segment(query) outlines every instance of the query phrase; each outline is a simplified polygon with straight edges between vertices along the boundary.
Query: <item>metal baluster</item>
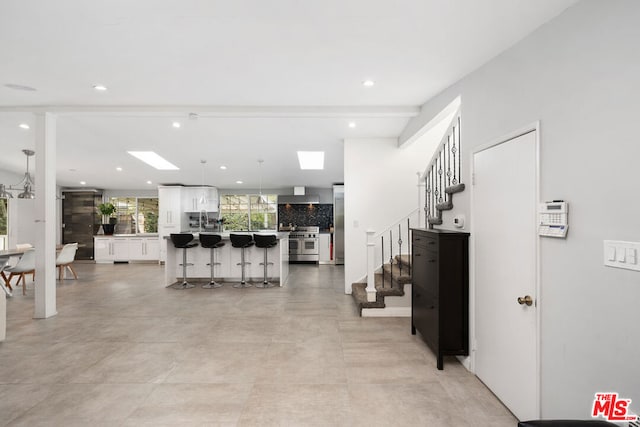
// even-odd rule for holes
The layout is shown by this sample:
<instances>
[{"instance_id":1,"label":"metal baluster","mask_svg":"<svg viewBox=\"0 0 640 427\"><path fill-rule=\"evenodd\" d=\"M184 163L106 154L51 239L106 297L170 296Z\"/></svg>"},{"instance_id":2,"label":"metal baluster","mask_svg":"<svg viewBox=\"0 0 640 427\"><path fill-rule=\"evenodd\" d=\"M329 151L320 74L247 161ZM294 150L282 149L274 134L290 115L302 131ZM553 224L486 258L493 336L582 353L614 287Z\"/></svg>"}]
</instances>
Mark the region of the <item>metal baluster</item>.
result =
<instances>
[{"instance_id":1,"label":"metal baluster","mask_svg":"<svg viewBox=\"0 0 640 427\"><path fill-rule=\"evenodd\" d=\"M458 118L457 123L458 121L457 130L457 136L459 152L458 159L459 164L458 165L458 174L459 172L458 178L458 182L461 182L461 154L461 119L459 115Z\"/></svg>"},{"instance_id":2,"label":"metal baluster","mask_svg":"<svg viewBox=\"0 0 640 427\"><path fill-rule=\"evenodd\" d=\"M430 171L428 171L426 175L426 185L425 206L424 211L425 209L425 225L428 229L429 227L429 222L428 222L431 215L430 210L430 204L431 190L430 186L431 184L430 175Z\"/></svg>"},{"instance_id":3,"label":"metal baluster","mask_svg":"<svg viewBox=\"0 0 640 427\"><path fill-rule=\"evenodd\" d=\"M401 224L398 224L399 232L399 237L398 241L399 247L399 255L401 258L402 252L402 242ZM399 269L399 276L403 275L402 274L402 263L398 261Z\"/></svg>"},{"instance_id":4,"label":"metal baluster","mask_svg":"<svg viewBox=\"0 0 640 427\"><path fill-rule=\"evenodd\" d=\"M382 286L384 289L385 285L385 281L384 266L384 238L385 237L381 236L381 250L382 270Z\"/></svg>"},{"instance_id":5,"label":"metal baluster","mask_svg":"<svg viewBox=\"0 0 640 427\"><path fill-rule=\"evenodd\" d=\"M443 171L442 167L443 167L442 163L443 163L442 158L443 152L442 150L439 154L438 160L439 168L438 166L439 184L439 194L438 203L442 203L443 201L442 192L443 194Z\"/></svg>"},{"instance_id":6,"label":"metal baluster","mask_svg":"<svg viewBox=\"0 0 640 427\"><path fill-rule=\"evenodd\" d=\"M447 141L447 151L448 155L447 170L447 178L448 186L451 186L451 178L452 174L451 167L451 136L448 136Z\"/></svg>"},{"instance_id":7,"label":"metal baluster","mask_svg":"<svg viewBox=\"0 0 640 427\"><path fill-rule=\"evenodd\" d=\"M393 269L392 271L393 263L393 245L392 230L389 230L390 236L390 283L390 287L393 287L392 280L393 282Z\"/></svg>"},{"instance_id":8,"label":"metal baluster","mask_svg":"<svg viewBox=\"0 0 640 427\"><path fill-rule=\"evenodd\" d=\"M454 125L453 130L453 145L451 149L453 156L453 177L452 184L457 186L458 182L456 172L456 154L457 150L456 145L456 138L455 131L456 133L456 128Z\"/></svg>"},{"instance_id":9,"label":"metal baluster","mask_svg":"<svg viewBox=\"0 0 640 427\"><path fill-rule=\"evenodd\" d=\"M407 218L407 235L408 253L408 259L411 260L411 246L410 227L410 218Z\"/></svg>"}]
</instances>

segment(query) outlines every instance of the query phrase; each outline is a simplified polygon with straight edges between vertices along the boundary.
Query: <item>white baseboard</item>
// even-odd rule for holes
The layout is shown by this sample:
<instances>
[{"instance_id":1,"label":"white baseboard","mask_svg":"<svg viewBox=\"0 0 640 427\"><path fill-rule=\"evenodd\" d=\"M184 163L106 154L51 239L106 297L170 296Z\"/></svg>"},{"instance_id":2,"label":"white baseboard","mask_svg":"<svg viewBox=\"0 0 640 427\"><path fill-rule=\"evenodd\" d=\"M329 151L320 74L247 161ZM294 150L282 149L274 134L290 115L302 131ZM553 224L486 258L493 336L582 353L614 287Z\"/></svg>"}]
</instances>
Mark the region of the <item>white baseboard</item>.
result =
<instances>
[{"instance_id":1,"label":"white baseboard","mask_svg":"<svg viewBox=\"0 0 640 427\"><path fill-rule=\"evenodd\" d=\"M362 308L362 317L411 317L411 307L387 307L383 308Z\"/></svg>"}]
</instances>

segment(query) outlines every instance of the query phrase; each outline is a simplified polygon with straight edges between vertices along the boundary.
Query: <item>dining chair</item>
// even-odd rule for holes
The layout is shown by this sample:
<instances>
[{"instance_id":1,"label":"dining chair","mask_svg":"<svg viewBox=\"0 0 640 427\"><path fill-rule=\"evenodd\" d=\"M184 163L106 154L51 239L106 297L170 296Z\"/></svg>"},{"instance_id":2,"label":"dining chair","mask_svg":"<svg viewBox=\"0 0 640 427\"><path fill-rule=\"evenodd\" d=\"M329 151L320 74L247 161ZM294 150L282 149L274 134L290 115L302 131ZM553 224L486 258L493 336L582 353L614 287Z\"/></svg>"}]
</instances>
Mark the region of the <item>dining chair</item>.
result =
<instances>
[{"instance_id":1,"label":"dining chair","mask_svg":"<svg viewBox=\"0 0 640 427\"><path fill-rule=\"evenodd\" d=\"M58 255L56 261L56 266L59 271L59 280L62 280L64 277L64 271L67 267L73 275L77 281L78 277L75 271L72 266L78 247L78 243L71 243L69 244L65 244L64 246Z\"/></svg>"},{"instance_id":2,"label":"dining chair","mask_svg":"<svg viewBox=\"0 0 640 427\"><path fill-rule=\"evenodd\" d=\"M22 285L23 295L27 294L26 293L26 284L25 275L31 274L33 279L35 275L35 249L31 248L25 251L15 266L7 268L3 271L10 273L8 280L9 283L14 276L18 276L17 285L22 279Z\"/></svg>"}]
</instances>

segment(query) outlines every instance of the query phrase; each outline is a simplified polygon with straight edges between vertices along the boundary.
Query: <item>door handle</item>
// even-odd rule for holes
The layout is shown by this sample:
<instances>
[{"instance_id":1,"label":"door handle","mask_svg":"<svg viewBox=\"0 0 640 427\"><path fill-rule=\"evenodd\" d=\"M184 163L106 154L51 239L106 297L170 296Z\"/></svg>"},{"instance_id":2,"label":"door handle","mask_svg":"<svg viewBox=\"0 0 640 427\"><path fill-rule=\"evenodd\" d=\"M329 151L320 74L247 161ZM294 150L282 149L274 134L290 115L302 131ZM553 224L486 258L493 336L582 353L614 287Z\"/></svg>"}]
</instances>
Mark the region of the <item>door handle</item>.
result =
<instances>
[{"instance_id":1,"label":"door handle","mask_svg":"<svg viewBox=\"0 0 640 427\"><path fill-rule=\"evenodd\" d=\"M530 306L533 304L533 300L531 296L530 295L526 295L523 297L519 297L517 298L517 302L521 305L525 305Z\"/></svg>"}]
</instances>

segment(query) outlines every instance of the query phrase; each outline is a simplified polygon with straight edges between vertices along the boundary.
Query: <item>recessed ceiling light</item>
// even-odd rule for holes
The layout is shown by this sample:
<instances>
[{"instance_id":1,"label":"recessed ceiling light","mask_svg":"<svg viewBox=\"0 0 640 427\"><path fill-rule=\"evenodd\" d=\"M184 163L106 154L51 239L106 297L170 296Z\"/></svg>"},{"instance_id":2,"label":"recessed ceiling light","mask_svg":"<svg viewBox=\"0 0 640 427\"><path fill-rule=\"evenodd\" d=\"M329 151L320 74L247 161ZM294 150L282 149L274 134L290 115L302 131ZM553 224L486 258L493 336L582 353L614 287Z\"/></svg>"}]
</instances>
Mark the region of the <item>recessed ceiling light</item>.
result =
<instances>
[{"instance_id":1,"label":"recessed ceiling light","mask_svg":"<svg viewBox=\"0 0 640 427\"><path fill-rule=\"evenodd\" d=\"M107 91L107 87L103 85L99 84L95 84L97 85L93 85L94 90L99 91Z\"/></svg>"},{"instance_id":2,"label":"recessed ceiling light","mask_svg":"<svg viewBox=\"0 0 640 427\"><path fill-rule=\"evenodd\" d=\"M122 167L116 167L116 170L120 172L121 171L123 170Z\"/></svg>"},{"instance_id":3,"label":"recessed ceiling light","mask_svg":"<svg viewBox=\"0 0 640 427\"><path fill-rule=\"evenodd\" d=\"M19 123L19 127L26 130L30 129L30 126L29 125L25 123L21 123L20 125Z\"/></svg>"},{"instance_id":4,"label":"recessed ceiling light","mask_svg":"<svg viewBox=\"0 0 640 427\"><path fill-rule=\"evenodd\" d=\"M86 185L86 182L84 181L80 181L81 186L82 185Z\"/></svg>"},{"instance_id":5,"label":"recessed ceiling light","mask_svg":"<svg viewBox=\"0 0 640 427\"><path fill-rule=\"evenodd\" d=\"M228 168L226 166L222 165L220 167L221 170L225 170Z\"/></svg>"},{"instance_id":6,"label":"recessed ceiling light","mask_svg":"<svg viewBox=\"0 0 640 427\"><path fill-rule=\"evenodd\" d=\"M375 85L375 82L372 80L364 80L362 83L363 86L367 87L371 87Z\"/></svg>"},{"instance_id":7,"label":"recessed ceiling light","mask_svg":"<svg viewBox=\"0 0 640 427\"><path fill-rule=\"evenodd\" d=\"M354 128L356 127L356 123L355 122L351 122L348 124L349 128Z\"/></svg>"},{"instance_id":8,"label":"recessed ceiling light","mask_svg":"<svg viewBox=\"0 0 640 427\"><path fill-rule=\"evenodd\" d=\"M7 83L9 84L5 84L4 86L11 89L25 91L35 91L38 89L29 86L17 84Z\"/></svg>"},{"instance_id":9,"label":"recessed ceiling light","mask_svg":"<svg viewBox=\"0 0 640 427\"><path fill-rule=\"evenodd\" d=\"M179 122L173 122L172 125L174 128L179 128L181 127L181 123Z\"/></svg>"},{"instance_id":10,"label":"recessed ceiling light","mask_svg":"<svg viewBox=\"0 0 640 427\"><path fill-rule=\"evenodd\" d=\"M300 166L301 169L306 170L320 170L324 169L324 151L298 151L297 153Z\"/></svg>"},{"instance_id":11,"label":"recessed ceiling light","mask_svg":"<svg viewBox=\"0 0 640 427\"><path fill-rule=\"evenodd\" d=\"M145 183L149 184L152 184L152 181L149 180Z\"/></svg>"},{"instance_id":12,"label":"recessed ceiling light","mask_svg":"<svg viewBox=\"0 0 640 427\"><path fill-rule=\"evenodd\" d=\"M151 151L126 151L131 155L159 170L179 170L179 168L160 156L156 153Z\"/></svg>"},{"instance_id":13,"label":"recessed ceiling light","mask_svg":"<svg viewBox=\"0 0 640 427\"><path fill-rule=\"evenodd\" d=\"M239 180L235 182L237 183L235 184L243 184L243 181Z\"/></svg>"},{"instance_id":14,"label":"recessed ceiling light","mask_svg":"<svg viewBox=\"0 0 640 427\"><path fill-rule=\"evenodd\" d=\"M78 171L74 168L69 169L70 172L74 172Z\"/></svg>"}]
</instances>

